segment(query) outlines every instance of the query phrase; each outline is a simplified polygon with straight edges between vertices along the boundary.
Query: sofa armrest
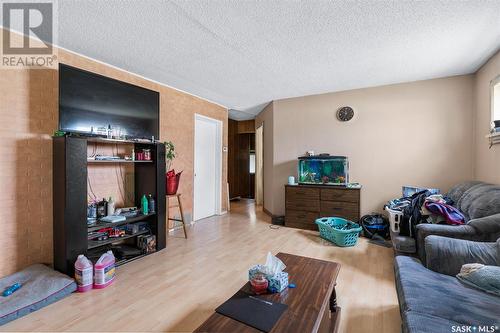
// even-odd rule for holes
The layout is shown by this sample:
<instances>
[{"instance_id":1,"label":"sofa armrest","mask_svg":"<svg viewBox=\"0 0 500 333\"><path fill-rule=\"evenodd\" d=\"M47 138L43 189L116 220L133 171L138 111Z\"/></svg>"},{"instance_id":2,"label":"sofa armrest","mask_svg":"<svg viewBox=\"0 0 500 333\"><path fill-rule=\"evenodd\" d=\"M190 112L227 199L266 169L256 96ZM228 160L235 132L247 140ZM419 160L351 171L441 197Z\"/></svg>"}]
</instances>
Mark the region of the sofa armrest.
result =
<instances>
[{"instance_id":1,"label":"sofa armrest","mask_svg":"<svg viewBox=\"0 0 500 333\"><path fill-rule=\"evenodd\" d=\"M477 242L459 239L450 238L438 236L429 236L425 239L426 265L427 268L439 273L453 276L459 273L462 265L470 263L480 263L486 265L497 265L499 260L497 257L497 244L494 242Z\"/></svg>"},{"instance_id":2,"label":"sofa armrest","mask_svg":"<svg viewBox=\"0 0 500 333\"><path fill-rule=\"evenodd\" d=\"M468 222L468 225L473 227L477 232L479 234L482 236L482 240L487 241L496 241L500 236L500 214L495 214L493 215L487 216L480 218L473 219Z\"/></svg>"},{"instance_id":3,"label":"sofa armrest","mask_svg":"<svg viewBox=\"0 0 500 333\"><path fill-rule=\"evenodd\" d=\"M416 227L417 233L416 238L417 244L417 251L420 259L422 263L426 263L425 243L425 239L427 236L434 235L447 237L452 238L464 239L473 240L477 237L475 228L469 225L461 225L457 226L436 224L418 224Z\"/></svg>"}]
</instances>

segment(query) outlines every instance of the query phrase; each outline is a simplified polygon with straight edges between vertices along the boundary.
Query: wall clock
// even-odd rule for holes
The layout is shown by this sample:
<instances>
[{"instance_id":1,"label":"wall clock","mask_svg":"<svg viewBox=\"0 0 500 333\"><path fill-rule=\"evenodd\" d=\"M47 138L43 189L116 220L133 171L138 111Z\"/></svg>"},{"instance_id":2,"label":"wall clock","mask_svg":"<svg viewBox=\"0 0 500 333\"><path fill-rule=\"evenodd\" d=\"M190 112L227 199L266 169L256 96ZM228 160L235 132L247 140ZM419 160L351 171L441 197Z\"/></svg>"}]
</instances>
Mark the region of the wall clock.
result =
<instances>
[{"instance_id":1,"label":"wall clock","mask_svg":"<svg viewBox=\"0 0 500 333\"><path fill-rule=\"evenodd\" d=\"M350 121L354 116L354 111L352 107L347 106L343 106L337 110L337 116L338 120L345 122Z\"/></svg>"}]
</instances>

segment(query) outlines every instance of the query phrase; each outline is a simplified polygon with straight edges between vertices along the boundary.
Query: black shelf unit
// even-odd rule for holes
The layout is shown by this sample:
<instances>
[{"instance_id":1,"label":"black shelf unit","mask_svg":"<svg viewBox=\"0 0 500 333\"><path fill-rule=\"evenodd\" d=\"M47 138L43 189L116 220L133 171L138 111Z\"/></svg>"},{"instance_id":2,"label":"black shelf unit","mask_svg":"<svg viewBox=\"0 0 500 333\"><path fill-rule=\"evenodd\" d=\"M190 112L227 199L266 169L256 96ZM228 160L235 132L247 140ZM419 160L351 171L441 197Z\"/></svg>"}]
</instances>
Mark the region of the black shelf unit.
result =
<instances>
[{"instance_id":1,"label":"black shelf unit","mask_svg":"<svg viewBox=\"0 0 500 333\"><path fill-rule=\"evenodd\" d=\"M99 160L91 159L87 159L87 163L153 163L153 161L139 160L135 161L122 159L106 160Z\"/></svg>"},{"instance_id":2,"label":"black shelf unit","mask_svg":"<svg viewBox=\"0 0 500 333\"><path fill-rule=\"evenodd\" d=\"M145 231L141 231L134 234L128 235L122 236L124 237L109 238L105 240L90 240L89 239L87 248L88 250L93 249L107 245L122 241L131 238L136 237L140 235L145 235L143 234L149 233L149 230L143 230Z\"/></svg>"},{"instance_id":3,"label":"black shelf unit","mask_svg":"<svg viewBox=\"0 0 500 333\"><path fill-rule=\"evenodd\" d=\"M98 222L94 224L89 224L87 229L89 232L92 231L96 231L103 228L120 226L128 224L132 224L136 222L140 222L143 221L156 214L157 213L149 213L151 214L144 215L140 214L136 216L132 217L128 217L124 220L126 221L114 222L115 223L109 222Z\"/></svg>"},{"instance_id":4,"label":"black shelf unit","mask_svg":"<svg viewBox=\"0 0 500 333\"><path fill-rule=\"evenodd\" d=\"M102 228L146 221L151 231L156 237L156 251L166 248L165 199L165 147L163 143L141 142L95 138L75 137L53 137L53 216L54 268L61 272L72 276L74 272L74 263L79 254L87 254L89 250L94 251L100 247L105 251L106 247L115 242L121 242L146 233L142 232L115 239L110 239L96 243L87 239L87 232ZM152 161L145 163L133 163L135 184L135 206L139 207L142 194L152 194L156 201L156 213L131 217L125 221L116 223L101 223L88 227L87 222L87 181L88 173L87 169L91 164L87 159L87 146L88 142L97 142L105 144L125 144L134 146L135 151L143 149L151 149ZM142 255L133 258L116 262L122 264L144 256ZM107 161L107 163L123 163L123 161Z\"/></svg>"}]
</instances>

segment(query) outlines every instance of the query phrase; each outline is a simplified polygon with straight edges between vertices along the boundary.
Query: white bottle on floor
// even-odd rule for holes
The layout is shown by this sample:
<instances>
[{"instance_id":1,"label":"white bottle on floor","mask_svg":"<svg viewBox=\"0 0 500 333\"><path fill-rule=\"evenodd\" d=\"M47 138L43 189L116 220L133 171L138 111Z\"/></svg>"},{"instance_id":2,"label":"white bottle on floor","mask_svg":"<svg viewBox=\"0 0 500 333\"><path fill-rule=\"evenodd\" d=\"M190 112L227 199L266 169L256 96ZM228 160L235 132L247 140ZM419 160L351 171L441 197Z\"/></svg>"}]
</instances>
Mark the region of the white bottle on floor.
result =
<instances>
[{"instance_id":1,"label":"white bottle on floor","mask_svg":"<svg viewBox=\"0 0 500 333\"><path fill-rule=\"evenodd\" d=\"M93 265L91 261L83 255L79 255L75 263L75 279L77 283L77 292L85 292L91 290L93 287Z\"/></svg>"}]
</instances>

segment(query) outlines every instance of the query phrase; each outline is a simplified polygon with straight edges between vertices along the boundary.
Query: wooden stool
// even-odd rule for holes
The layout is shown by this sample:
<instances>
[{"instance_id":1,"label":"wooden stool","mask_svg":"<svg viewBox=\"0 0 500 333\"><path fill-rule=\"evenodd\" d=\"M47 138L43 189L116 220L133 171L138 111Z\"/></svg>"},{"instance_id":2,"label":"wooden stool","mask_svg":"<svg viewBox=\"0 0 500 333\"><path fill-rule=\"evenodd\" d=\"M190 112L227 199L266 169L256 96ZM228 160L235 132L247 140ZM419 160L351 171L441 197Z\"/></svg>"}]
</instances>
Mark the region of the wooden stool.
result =
<instances>
[{"instance_id":1,"label":"wooden stool","mask_svg":"<svg viewBox=\"0 0 500 333\"><path fill-rule=\"evenodd\" d=\"M174 221L181 222L182 224L183 229L186 240L187 238L187 234L185 224L181 200L180 198L181 194L177 194L171 195L167 195L166 198L167 200L166 205L167 227L168 229L168 225L169 221ZM172 208L178 207L180 212L181 219L171 218L169 216L169 207L170 209L169 203L169 199L174 197L177 198L178 205L176 206L172 206Z\"/></svg>"}]
</instances>

